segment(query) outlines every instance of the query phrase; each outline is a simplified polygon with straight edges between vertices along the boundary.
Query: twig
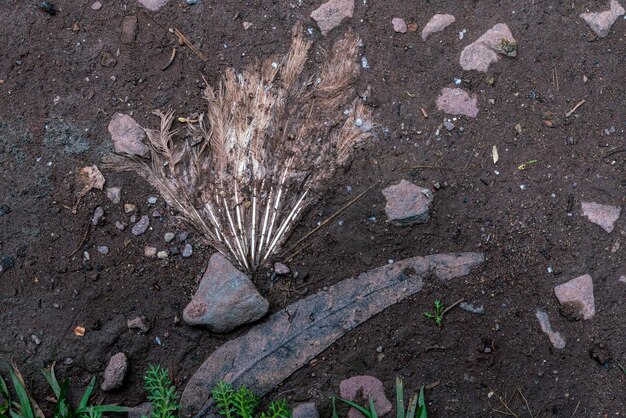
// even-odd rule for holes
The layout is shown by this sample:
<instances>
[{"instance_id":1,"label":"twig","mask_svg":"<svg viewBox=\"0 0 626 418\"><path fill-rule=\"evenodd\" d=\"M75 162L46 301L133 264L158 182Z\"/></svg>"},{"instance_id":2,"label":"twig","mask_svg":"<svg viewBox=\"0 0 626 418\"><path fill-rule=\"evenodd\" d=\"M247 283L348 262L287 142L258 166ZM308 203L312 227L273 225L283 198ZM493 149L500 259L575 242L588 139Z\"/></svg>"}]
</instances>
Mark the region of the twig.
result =
<instances>
[{"instance_id":1,"label":"twig","mask_svg":"<svg viewBox=\"0 0 626 418\"><path fill-rule=\"evenodd\" d=\"M173 48L172 51L169 61L162 67L161 68L162 71L165 71L173 62L175 58L177 50L175 49L177 48Z\"/></svg>"},{"instance_id":2,"label":"twig","mask_svg":"<svg viewBox=\"0 0 626 418\"><path fill-rule=\"evenodd\" d=\"M173 33L178 37L179 41L179 42L184 44L192 50L202 61L207 62L208 60L200 50L193 45L189 39L176 28L173 28Z\"/></svg>"},{"instance_id":3,"label":"twig","mask_svg":"<svg viewBox=\"0 0 626 418\"><path fill-rule=\"evenodd\" d=\"M580 405L581 401L579 400L575 409L571 416L573 417L576 413Z\"/></svg>"},{"instance_id":4,"label":"twig","mask_svg":"<svg viewBox=\"0 0 626 418\"><path fill-rule=\"evenodd\" d=\"M419 165L411 167L411 169L430 169L443 170L447 170L456 171L457 169L449 167L438 166L432 165Z\"/></svg>"},{"instance_id":5,"label":"twig","mask_svg":"<svg viewBox=\"0 0 626 418\"><path fill-rule=\"evenodd\" d=\"M601 158L607 158L615 154L622 152L626 152L626 147L614 147Z\"/></svg>"},{"instance_id":6,"label":"twig","mask_svg":"<svg viewBox=\"0 0 626 418\"><path fill-rule=\"evenodd\" d=\"M441 314L441 317L445 316L446 313L459 304L464 301L464 298L461 298L449 306L444 309Z\"/></svg>"},{"instance_id":7,"label":"twig","mask_svg":"<svg viewBox=\"0 0 626 418\"><path fill-rule=\"evenodd\" d=\"M499 413L505 415L512 416L516 418L520 417L512 411L509 407L507 403L491 388L489 387L490 390L493 395L497 398L504 408L506 408L506 411L498 410L500 409L495 409L492 407L493 412Z\"/></svg>"},{"instance_id":8,"label":"twig","mask_svg":"<svg viewBox=\"0 0 626 418\"><path fill-rule=\"evenodd\" d=\"M376 185L372 185L367 189L348 202L333 214L320 223L318 226L309 232L303 237L297 241L294 245L289 248L286 253L290 252L301 243L304 241L338 216L355 203L360 199Z\"/></svg>"},{"instance_id":9,"label":"twig","mask_svg":"<svg viewBox=\"0 0 626 418\"><path fill-rule=\"evenodd\" d=\"M78 246L73 252L68 255L68 258L70 258L76 254L82 247L86 241L88 237L90 230L90 225L88 222L87 228L83 235L81 240Z\"/></svg>"},{"instance_id":10,"label":"twig","mask_svg":"<svg viewBox=\"0 0 626 418\"><path fill-rule=\"evenodd\" d=\"M428 390L432 389L440 384L441 380L439 380L437 381L425 386L424 388Z\"/></svg>"},{"instance_id":11,"label":"twig","mask_svg":"<svg viewBox=\"0 0 626 418\"><path fill-rule=\"evenodd\" d=\"M428 114L426 112L424 108L420 108L422 114L424 118L428 118Z\"/></svg>"},{"instance_id":12,"label":"twig","mask_svg":"<svg viewBox=\"0 0 626 418\"><path fill-rule=\"evenodd\" d=\"M584 99L579 102L569 111L565 114L565 117L568 117L572 115L579 107L583 105L586 101Z\"/></svg>"},{"instance_id":13,"label":"twig","mask_svg":"<svg viewBox=\"0 0 626 418\"><path fill-rule=\"evenodd\" d=\"M524 395L519 387L517 387L517 391L522 398L531 417L532 418L534 417L528 402Z\"/></svg>"}]
</instances>

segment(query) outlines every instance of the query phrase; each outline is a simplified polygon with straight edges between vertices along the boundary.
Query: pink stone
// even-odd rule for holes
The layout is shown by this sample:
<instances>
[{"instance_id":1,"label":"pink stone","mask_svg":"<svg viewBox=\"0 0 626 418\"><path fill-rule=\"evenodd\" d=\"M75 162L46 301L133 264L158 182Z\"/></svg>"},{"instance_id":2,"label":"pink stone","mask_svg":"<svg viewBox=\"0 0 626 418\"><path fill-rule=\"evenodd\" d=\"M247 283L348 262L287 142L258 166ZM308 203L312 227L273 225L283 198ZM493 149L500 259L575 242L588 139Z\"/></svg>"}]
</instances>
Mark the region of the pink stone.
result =
<instances>
[{"instance_id":1,"label":"pink stone","mask_svg":"<svg viewBox=\"0 0 626 418\"><path fill-rule=\"evenodd\" d=\"M127 115L119 113L115 113L112 118L108 126L108 130L114 145L115 152L120 153L124 153L133 155L146 156L148 152L148 148L144 145L143 140L145 137L145 133L139 124L131 117Z\"/></svg>"},{"instance_id":2,"label":"pink stone","mask_svg":"<svg viewBox=\"0 0 626 418\"><path fill-rule=\"evenodd\" d=\"M112 356L104 372L104 380L100 388L104 391L108 391L119 388L122 384L128 368L128 361L126 355L121 352Z\"/></svg>"},{"instance_id":3,"label":"pink stone","mask_svg":"<svg viewBox=\"0 0 626 418\"><path fill-rule=\"evenodd\" d=\"M478 113L477 99L476 94L470 97L469 94L462 89L458 88L443 88L440 95L437 99L436 103L438 109L443 111L448 114L455 115L464 115L470 117L476 117Z\"/></svg>"},{"instance_id":4,"label":"pink stone","mask_svg":"<svg viewBox=\"0 0 626 418\"><path fill-rule=\"evenodd\" d=\"M609 33L612 26L619 17L625 13L625 9L621 6L617 0L611 0L610 5L610 9L606 11L594 13L582 13L580 16L600 38L605 38Z\"/></svg>"},{"instance_id":5,"label":"pink stone","mask_svg":"<svg viewBox=\"0 0 626 418\"><path fill-rule=\"evenodd\" d=\"M585 274L555 287L555 294L561 305L568 304L580 307L580 312L585 320L591 319L595 314L595 308L593 290L593 282L591 276L587 274Z\"/></svg>"},{"instance_id":6,"label":"pink stone","mask_svg":"<svg viewBox=\"0 0 626 418\"><path fill-rule=\"evenodd\" d=\"M323 35L325 35L340 24L344 18L351 18L354 12L355 3L354 0L329 0L311 13L310 17L315 20Z\"/></svg>"},{"instance_id":7,"label":"pink stone","mask_svg":"<svg viewBox=\"0 0 626 418\"><path fill-rule=\"evenodd\" d=\"M596 224L603 228L607 233L611 233L613 230L616 222L619 218L621 211L621 207L618 207L609 205L605 205L593 202L582 202L581 206L583 213L591 222Z\"/></svg>"},{"instance_id":8,"label":"pink stone","mask_svg":"<svg viewBox=\"0 0 626 418\"><path fill-rule=\"evenodd\" d=\"M558 349L564 349L566 343L564 338L560 334L559 332L554 331L550 323L547 313L543 311L538 309L536 312L536 316L540 324L542 330L549 338L553 346Z\"/></svg>"},{"instance_id":9,"label":"pink stone","mask_svg":"<svg viewBox=\"0 0 626 418\"><path fill-rule=\"evenodd\" d=\"M487 72L490 65L498 60L500 55L504 55L514 57L517 55L517 46L516 41L507 25L501 23L495 25L474 42L463 49L460 58L460 63L463 69L467 71L472 70Z\"/></svg>"},{"instance_id":10,"label":"pink stone","mask_svg":"<svg viewBox=\"0 0 626 418\"><path fill-rule=\"evenodd\" d=\"M406 33L407 31L407 26L403 18L392 18L392 23L394 31L398 33Z\"/></svg>"},{"instance_id":11,"label":"pink stone","mask_svg":"<svg viewBox=\"0 0 626 418\"><path fill-rule=\"evenodd\" d=\"M455 22L455 16L448 14L435 14L426 25L423 29L421 35L423 40L426 40L429 35L441 31L451 24Z\"/></svg>"},{"instance_id":12,"label":"pink stone","mask_svg":"<svg viewBox=\"0 0 626 418\"><path fill-rule=\"evenodd\" d=\"M401 180L397 185L393 185L383 190L382 193L386 199L385 212L389 221L395 225L401 226L427 222L429 218L429 207L433 199L432 192L428 189L423 188L405 180Z\"/></svg>"},{"instance_id":13,"label":"pink stone","mask_svg":"<svg viewBox=\"0 0 626 418\"><path fill-rule=\"evenodd\" d=\"M361 403L360 401L369 402L370 397L373 399L376 411L379 417L392 411L392 404L385 395L383 383L375 377L369 376L355 376L345 380L340 383L340 396L344 399ZM350 408L347 418L364 418L363 414L354 408Z\"/></svg>"},{"instance_id":14,"label":"pink stone","mask_svg":"<svg viewBox=\"0 0 626 418\"><path fill-rule=\"evenodd\" d=\"M146 8L151 11L157 11L167 4L168 0L138 0L139 3Z\"/></svg>"}]
</instances>

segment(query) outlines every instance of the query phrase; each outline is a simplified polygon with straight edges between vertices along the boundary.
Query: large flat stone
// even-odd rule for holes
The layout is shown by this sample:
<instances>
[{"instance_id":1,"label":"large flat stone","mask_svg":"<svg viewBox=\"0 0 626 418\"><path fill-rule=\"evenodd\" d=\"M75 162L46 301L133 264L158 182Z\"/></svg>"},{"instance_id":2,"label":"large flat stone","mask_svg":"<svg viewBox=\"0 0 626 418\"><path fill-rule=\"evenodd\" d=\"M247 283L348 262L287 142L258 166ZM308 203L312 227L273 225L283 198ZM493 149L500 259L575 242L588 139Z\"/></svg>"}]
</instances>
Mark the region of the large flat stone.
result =
<instances>
[{"instance_id":1,"label":"large flat stone","mask_svg":"<svg viewBox=\"0 0 626 418\"><path fill-rule=\"evenodd\" d=\"M460 63L463 69L467 71L472 70L487 72L490 65L498 61L500 55L515 57L517 54L517 43L510 30L506 24L501 23L495 25L474 42L463 49L460 58Z\"/></svg>"},{"instance_id":2,"label":"large flat stone","mask_svg":"<svg viewBox=\"0 0 626 418\"><path fill-rule=\"evenodd\" d=\"M605 38L609 33L612 26L619 17L625 13L625 9L621 6L617 0L610 0L610 9L602 12L598 12L582 13L580 16L589 26L594 33L600 38Z\"/></svg>"},{"instance_id":3,"label":"large flat stone","mask_svg":"<svg viewBox=\"0 0 626 418\"><path fill-rule=\"evenodd\" d=\"M340 25L343 19L352 17L354 10L355 4L354 0L329 0L311 13L311 19L315 20L322 34L325 35L335 28Z\"/></svg>"},{"instance_id":4,"label":"large flat stone","mask_svg":"<svg viewBox=\"0 0 626 418\"><path fill-rule=\"evenodd\" d=\"M385 212L389 221L395 225L401 226L427 222L429 218L429 207L433 199L433 194L429 189L423 188L405 180L401 180L398 184L387 187L382 192L386 200Z\"/></svg>"},{"instance_id":5,"label":"large flat stone","mask_svg":"<svg viewBox=\"0 0 626 418\"><path fill-rule=\"evenodd\" d=\"M611 233L613 231L616 221L618 220L621 213L621 207L600 204L593 202L581 202L581 208L584 215L592 222L604 229L607 233Z\"/></svg>"},{"instance_id":6,"label":"large flat stone","mask_svg":"<svg viewBox=\"0 0 626 418\"><path fill-rule=\"evenodd\" d=\"M595 304L593 290L593 281L590 275L585 274L555 287L555 294L561 305L566 305L579 311L580 316L586 320L591 319L595 314Z\"/></svg>"},{"instance_id":7,"label":"large flat stone","mask_svg":"<svg viewBox=\"0 0 626 418\"><path fill-rule=\"evenodd\" d=\"M431 34L442 31L444 29L448 26L455 22L455 17L450 14L435 14L426 25L423 29L421 33L422 39L426 40Z\"/></svg>"},{"instance_id":8,"label":"large flat stone","mask_svg":"<svg viewBox=\"0 0 626 418\"><path fill-rule=\"evenodd\" d=\"M444 254L410 258L363 273L356 278L348 278L324 290L296 302L277 312L245 334L222 345L209 356L189 381L181 398L181 411L184 416L208 416L213 403L209 393L221 379L237 387L245 385L260 395L265 394L332 344L339 338L374 315L420 291L423 287L425 279L445 280L470 273L471 268L485 261L482 253L462 253L457 254Z\"/></svg>"}]
</instances>

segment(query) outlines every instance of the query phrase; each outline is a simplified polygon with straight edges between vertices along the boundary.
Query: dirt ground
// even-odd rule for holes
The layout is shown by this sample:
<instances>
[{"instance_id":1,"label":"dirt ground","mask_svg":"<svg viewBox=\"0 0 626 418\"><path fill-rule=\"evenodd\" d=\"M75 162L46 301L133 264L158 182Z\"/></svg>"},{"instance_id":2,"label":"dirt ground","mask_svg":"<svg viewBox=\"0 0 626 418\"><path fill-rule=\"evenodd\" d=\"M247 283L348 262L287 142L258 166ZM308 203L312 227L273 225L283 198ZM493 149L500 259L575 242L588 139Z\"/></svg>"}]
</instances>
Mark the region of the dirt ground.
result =
<instances>
[{"instance_id":1,"label":"dirt ground","mask_svg":"<svg viewBox=\"0 0 626 418\"><path fill-rule=\"evenodd\" d=\"M619 17L607 39L597 39L578 14L607 9L606 1L357 1L354 16L325 37L314 29L314 59L350 26L361 35L370 69L363 69L356 90L370 89L377 125L375 139L358 149L351 164L333 179L321 201L308 212L291 238L295 241L362 190L374 186L367 195L310 240L310 246L288 263L299 276L271 282L262 274L257 283L275 311L303 295L393 260L439 252L484 251L487 264L470 276L445 283L427 283L425 290L380 314L341 339L319 357L316 365L299 370L267 397L316 401L323 417L330 416L329 396L338 394L341 379L366 373L382 379L391 400L396 376L403 376L408 392L432 384L426 395L431 417L497 417L498 396L508 399L510 409L519 416L620 416L626 414L626 357L626 284L618 280L626 271L626 217L623 213L611 235L581 216L582 200L622 206L626 204L626 21ZM50 394L38 370L56 360L58 375L73 378L73 388L84 388L92 375L101 376L111 354L124 350L131 362L124 386L114 393L97 393L97 400L132 405L145 401L141 378L149 362L168 367L180 388L214 349L247 329L222 336L187 326L179 320L211 253L191 231L192 258L146 259L142 249L148 244L167 249L163 233L183 229L161 199L151 206L147 198L158 193L134 175L103 171L108 185L122 187L122 203L137 203L141 215L159 211L148 232L138 237L114 227L116 221L129 222L121 204L114 205L103 192L92 192L81 201L76 214L65 208L75 199L74 175L81 166L96 164L112 149L107 126L114 112L130 113L143 127L157 124L151 110L172 108L183 116L204 109L200 94L205 80L214 84L229 65L240 68L260 57L286 51L292 26L300 20L315 28L308 15L321 4L316 0L203 1L196 6L174 0L155 14L130 1L104 1L101 10L91 10L92 1L57 0L55 17L42 12L35 1L7 0L0 2L0 222L0 254L5 271L0 275L0 361L16 360L40 400ZM399 228L385 222L383 188L404 178L436 191L429 223ZM458 61L462 48L497 23L507 23L518 42L518 57L493 64L487 74L462 71ZM589 321L572 322L560 314L553 287L586 272L593 277L597 315ZM451 132L441 127L444 115L434 105L442 87L454 87L455 77L479 97L480 111L476 119L458 118ZM457 22L424 42L418 33L395 34L390 19L400 17L422 28L434 13L452 13ZM460 298L485 309L483 316L455 308L448 313L441 329L422 317L436 298L449 305ZM567 343L564 350L555 350L535 319L537 308L544 309ZM138 17L137 39L129 45L120 43L121 20L130 14ZM207 63L179 44L168 28L179 28L208 58ZM152 327L146 334L127 330L126 319L144 315ZM105 208L105 226L89 227L97 205ZM587 101L570 118L563 115L583 98ZM179 49L173 63L164 70L173 46ZM492 146L497 145L501 161L493 165ZM73 334L77 325L87 328L83 338ZM116 60L114 67L101 58L105 52ZM517 167L528 160L538 160L523 171ZM95 249L103 244L111 249L105 256ZM243 21L254 25L244 31Z\"/></svg>"}]
</instances>

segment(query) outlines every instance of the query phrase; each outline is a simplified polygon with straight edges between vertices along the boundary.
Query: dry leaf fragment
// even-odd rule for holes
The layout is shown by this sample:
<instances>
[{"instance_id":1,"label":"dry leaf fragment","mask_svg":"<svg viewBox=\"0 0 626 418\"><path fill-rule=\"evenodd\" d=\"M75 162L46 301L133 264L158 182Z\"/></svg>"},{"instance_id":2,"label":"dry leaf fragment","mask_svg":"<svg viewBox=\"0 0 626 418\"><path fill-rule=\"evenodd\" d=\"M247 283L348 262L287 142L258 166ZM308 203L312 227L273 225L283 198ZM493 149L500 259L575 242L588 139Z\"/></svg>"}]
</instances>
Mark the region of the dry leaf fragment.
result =
<instances>
[{"instance_id":1,"label":"dry leaf fragment","mask_svg":"<svg viewBox=\"0 0 626 418\"><path fill-rule=\"evenodd\" d=\"M83 337L85 334L86 330L85 328L81 326L76 326L73 331L75 335L79 337Z\"/></svg>"},{"instance_id":2,"label":"dry leaf fragment","mask_svg":"<svg viewBox=\"0 0 626 418\"><path fill-rule=\"evenodd\" d=\"M494 145L492 149L492 155L494 164L498 163L499 157L498 151L496 146Z\"/></svg>"},{"instance_id":3,"label":"dry leaf fragment","mask_svg":"<svg viewBox=\"0 0 626 418\"><path fill-rule=\"evenodd\" d=\"M76 209L79 203L83 196L87 194L90 190L94 189L102 190L106 180L96 165L92 165L81 168L78 174L78 178L77 183L82 186L81 190L77 194L77 200L72 209L72 213L76 213Z\"/></svg>"}]
</instances>

